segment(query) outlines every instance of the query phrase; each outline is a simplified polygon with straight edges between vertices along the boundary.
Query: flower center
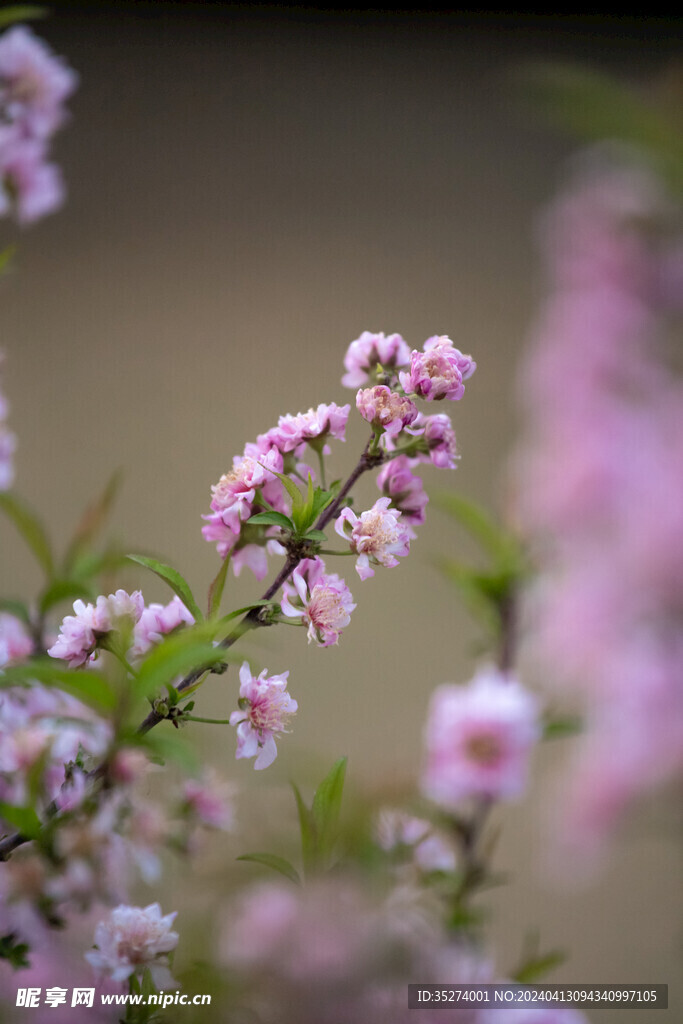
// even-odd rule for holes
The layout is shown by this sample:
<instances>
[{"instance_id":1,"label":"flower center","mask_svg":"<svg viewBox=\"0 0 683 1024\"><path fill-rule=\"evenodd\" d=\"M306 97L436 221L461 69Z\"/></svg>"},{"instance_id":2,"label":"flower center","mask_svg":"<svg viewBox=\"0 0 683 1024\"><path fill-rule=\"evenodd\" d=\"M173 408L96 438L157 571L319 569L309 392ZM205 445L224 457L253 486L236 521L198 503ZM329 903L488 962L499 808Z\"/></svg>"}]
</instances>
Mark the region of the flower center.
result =
<instances>
[{"instance_id":1,"label":"flower center","mask_svg":"<svg viewBox=\"0 0 683 1024\"><path fill-rule=\"evenodd\" d=\"M489 734L482 734L471 737L466 744L466 751L470 759L482 765L487 766L495 764L499 759L502 753L502 749L498 738Z\"/></svg>"}]
</instances>

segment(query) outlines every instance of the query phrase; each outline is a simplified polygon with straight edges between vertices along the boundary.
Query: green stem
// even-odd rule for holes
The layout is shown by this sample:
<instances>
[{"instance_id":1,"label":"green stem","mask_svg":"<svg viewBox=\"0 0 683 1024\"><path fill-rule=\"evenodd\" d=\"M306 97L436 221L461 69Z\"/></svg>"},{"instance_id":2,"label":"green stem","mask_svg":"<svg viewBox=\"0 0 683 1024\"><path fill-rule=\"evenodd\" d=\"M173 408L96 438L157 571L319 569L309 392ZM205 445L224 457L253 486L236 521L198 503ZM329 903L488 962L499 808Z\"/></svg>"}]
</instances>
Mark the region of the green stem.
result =
<instances>
[{"instance_id":1,"label":"green stem","mask_svg":"<svg viewBox=\"0 0 683 1024\"><path fill-rule=\"evenodd\" d=\"M229 725L230 724L229 720L220 720L191 715L192 714L183 714L182 716L183 720L211 724Z\"/></svg>"},{"instance_id":2,"label":"green stem","mask_svg":"<svg viewBox=\"0 0 683 1024\"><path fill-rule=\"evenodd\" d=\"M321 485L324 490L327 490L324 458L323 449L318 447L317 452L320 470L321 481Z\"/></svg>"}]
</instances>

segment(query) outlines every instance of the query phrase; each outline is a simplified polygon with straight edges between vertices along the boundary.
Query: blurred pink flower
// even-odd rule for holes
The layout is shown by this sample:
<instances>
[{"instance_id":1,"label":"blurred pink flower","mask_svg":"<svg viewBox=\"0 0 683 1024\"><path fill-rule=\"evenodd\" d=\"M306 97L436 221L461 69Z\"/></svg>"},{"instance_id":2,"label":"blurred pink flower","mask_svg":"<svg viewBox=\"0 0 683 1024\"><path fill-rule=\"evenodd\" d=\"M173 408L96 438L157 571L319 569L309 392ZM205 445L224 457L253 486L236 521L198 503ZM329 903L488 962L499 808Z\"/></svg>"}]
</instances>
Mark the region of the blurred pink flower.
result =
<instances>
[{"instance_id":1,"label":"blurred pink flower","mask_svg":"<svg viewBox=\"0 0 683 1024\"><path fill-rule=\"evenodd\" d=\"M194 618L177 595L166 605L153 603L145 607L135 627L133 634L133 646L131 651L132 657L140 657L162 640L163 636L171 633L184 625L194 625Z\"/></svg>"},{"instance_id":2,"label":"blurred pink flower","mask_svg":"<svg viewBox=\"0 0 683 1024\"><path fill-rule=\"evenodd\" d=\"M34 649L34 643L29 633L28 628L23 622L11 614L2 612L0 616L0 668L5 666L19 663L30 657Z\"/></svg>"},{"instance_id":3,"label":"blurred pink flower","mask_svg":"<svg viewBox=\"0 0 683 1024\"><path fill-rule=\"evenodd\" d=\"M146 968L150 968L153 977L163 984L170 975L167 968L167 954L176 948L179 936L171 928L177 912L162 916L160 905L155 903L144 908L120 905L98 924L95 931L95 949L85 954L85 958L93 967L99 977L108 977L115 981L122 981ZM162 983L159 968L164 970Z\"/></svg>"},{"instance_id":4,"label":"blurred pink flower","mask_svg":"<svg viewBox=\"0 0 683 1024\"><path fill-rule=\"evenodd\" d=\"M421 785L422 791L438 805L448 810L456 810L464 799L476 797L511 801L521 795L525 787L531 750L541 735L537 700L515 680L492 667L482 668L466 686L447 684L436 689L431 698L425 732L425 762Z\"/></svg>"},{"instance_id":5,"label":"blurred pink flower","mask_svg":"<svg viewBox=\"0 0 683 1024\"><path fill-rule=\"evenodd\" d=\"M429 499L423 487L421 479L412 472L410 459L405 454L394 458L383 466L377 477L377 485L391 501L391 505L401 513L403 523L409 524L411 538L416 535L412 527L424 523L425 519L425 509Z\"/></svg>"},{"instance_id":6,"label":"blurred pink flower","mask_svg":"<svg viewBox=\"0 0 683 1024\"><path fill-rule=\"evenodd\" d=\"M0 103L6 120L20 128L23 134L30 137L42 139L54 133L65 118L63 104L75 89L78 81L77 74L60 58L55 56L44 41L40 39L26 26L18 25L0 35Z\"/></svg>"}]
</instances>

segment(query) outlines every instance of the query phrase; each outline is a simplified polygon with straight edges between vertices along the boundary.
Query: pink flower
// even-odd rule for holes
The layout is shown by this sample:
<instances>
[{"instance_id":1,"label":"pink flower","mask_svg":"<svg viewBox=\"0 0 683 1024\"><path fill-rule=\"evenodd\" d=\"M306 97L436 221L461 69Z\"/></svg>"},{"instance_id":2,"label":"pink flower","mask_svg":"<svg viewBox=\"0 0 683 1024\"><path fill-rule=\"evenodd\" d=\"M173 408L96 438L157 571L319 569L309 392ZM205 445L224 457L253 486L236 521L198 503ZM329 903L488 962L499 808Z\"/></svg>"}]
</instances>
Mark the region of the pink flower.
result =
<instances>
[{"instance_id":1,"label":"pink flower","mask_svg":"<svg viewBox=\"0 0 683 1024\"><path fill-rule=\"evenodd\" d=\"M413 425L415 426L424 426L422 437L428 453L426 457L420 457L420 461L430 461L438 468L456 468L456 460L460 458L457 452L456 436L449 416L445 414L437 414L422 418Z\"/></svg>"},{"instance_id":2,"label":"pink flower","mask_svg":"<svg viewBox=\"0 0 683 1024\"><path fill-rule=\"evenodd\" d=\"M283 454L295 451L304 443L321 444L329 437L343 441L350 408L348 404L341 406L332 403L328 405L322 403L315 409L309 408L308 412L281 416L278 421L278 425L259 437L258 442L260 447L276 446Z\"/></svg>"},{"instance_id":3,"label":"pink flower","mask_svg":"<svg viewBox=\"0 0 683 1024\"><path fill-rule=\"evenodd\" d=\"M9 665L19 663L30 657L34 649L34 643L25 624L13 615L6 613L0 613L0 668Z\"/></svg>"},{"instance_id":4,"label":"pink flower","mask_svg":"<svg viewBox=\"0 0 683 1024\"><path fill-rule=\"evenodd\" d=\"M65 617L61 625L61 630L57 640L47 652L50 656L68 661L71 667L78 667L90 660L100 640L113 630L133 626L138 622L144 609L144 601L140 591L136 591L131 595L120 589L108 597L99 596L94 606L90 603L86 605L82 600L77 600L73 606L75 615Z\"/></svg>"},{"instance_id":5,"label":"pink flower","mask_svg":"<svg viewBox=\"0 0 683 1024\"><path fill-rule=\"evenodd\" d=\"M411 526L422 524L425 520L425 508L428 502L428 496L424 490L421 479L412 472L410 465L410 459L404 455L396 457L384 465L377 477L377 486L390 498L392 507L400 511L402 515L402 522L410 524L410 537L416 536Z\"/></svg>"},{"instance_id":6,"label":"pink flower","mask_svg":"<svg viewBox=\"0 0 683 1024\"><path fill-rule=\"evenodd\" d=\"M254 767L258 770L266 769L275 759L277 755L275 739L280 733L288 731L285 727L289 716L297 711L298 705L286 691L288 672L267 678L265 668L257 678L252 676L249 663L245 661L240 670L240 710L231 713L230 724L237 727L237 759L256 757Z\"/></svg>"},{"instance_id":7,"label":"pink flower","mask_svg":"<svg viewBox=\"0 0 683 1024\"><path fill-rule=\"evenodd\" d=\"M475 797L508 800L518 797L524 789L531 749L540 736L537 700L514 680L489 667L480 671L467 686L443 685L434 692L430 704L425 734L426 762L422 779L422 791L434 802L449 810L456 810L464 799Z\"/></svg>"},{"instance_id":8,"label":"pink flower","mask_svg":"<svg viewBox=\"0 0 683 1024\"><path fill-rule=\"evenodd\" d=\"M356 406L362 417L369 422L378 430L382 430L392 437L398 434L406 427L413 423L419 414L417 408L410 399L391 391L386 385L377 385L371 388L358 390L356 401Z\"/></svg>"},{"instance_id":9,"label":"pink flower","mask_svg":"<svg viewBox=\"0 0 683 1024\"><path fill-rule=\"evenodd\" d=\"M436 871L451 872L456 869L457 861L453 842L444 834L436 829L430 821L410 815L402 811L386 808L380 811L376 825L375 832L379 846L387 852L400 851L401 847L409 848L416 866L422 871L427 872Z\"/></svg>"},{"instance_id":10,"label":"pink flower","mask_svg":"<svg viewBox=\"0 0 683 1024\"><path fill-rule=\"evenodd\" d=\"M185 782L183 790L185 809L191 811L198 821L208 827L228 831L234 827L235 817L234 799L235 795L235 787L231 783L226 783L219 779L216 773L211 771L206 773L205 777L201 779L190 779Z\"/></svg>"},{"instance_id":11,"label":"pink flower","mask_svg":"<svg viewBox=\"0 0 683 1024\"><path fill-rule=\"evenodd\" d=\"M31 139L16 139L0 130L0 175L4 188L0 196L0 217L14 209L19 224L29 224L59 209L63 203L65 192L60 170L55 164L46 161L46 146L42 141Z\"/></svg>"},{"instance_id":12,"label":"pink flower","mask_svg":"<svg viewBox=\"0 0 683 1024\"><path fill-rule=\"evenodd\" d=\"M217 484L212 487L211 509L235 535L240 532L242 522L251 516L257 489L262 487L270 479L274 479L270 471L283 472L282 454L274 446L270 451L261 455L257 458L252 455L236 456L233 461L233 469L228 473L223 475ZM211 523L215 522L215 516L206 516Z\"/></svg>"},{"instance_id":13,"label":"pink flower","mask_svg":"<svg viewBox=\"0 0 683 1024\"><path fill-rule=\"evenodd\" d=\"M427 400L460 399L464 393L464 381L474 373L476 365L470 356L464 355L454 347L452 341L446 336L435 336L426 341L421 352L414 350L411 355L409 372L403 371L398 375L402 385L407 394L417 394Z\"/></svg>"},{"instance_id":14,"label":"pink flower","mask_svg":"<svg viewBox=\"0 0 683 1024\"><path fill-rule=\"evenodd\" d=\"M325 566L321 559L316 559L310 574L301 562L291 577L293 585L285 586L285 596L281 602L282 612L289 617L299 617L308 623L308 634L309 642L314 641L321 647L337 644L342 630L350 621L350 614L356 607L349 589L344 580L336 574L324 574ZM291 603L298 596L299 600L296 604ZM309 563L313 560L304 560Z\"/></svg>"},{"instance_id":15,"label":"pink flower","mask_svg":"<svg viewBox=\"0 0 683 1024\"><path fill-rule=\"evenodd\" d=\"M191 625L196 621L177 595L166 606L155 603L145 607L134 629L132 655L136 657L140 657L157 644L161 642L162 638L185 624Z\"/></svg>"},{"instance_id":16,"label":"pink flower","mask_svg":"<svg viewBox=\"0 0 683 1024\"><path fill-rule=\"evenodd\" d=\"M410 360L410 349L401 336L396 333L386 336L382 333L363 332L360 337L351 343L344 358L344 364L347 372L342 379L342 384L347 387L356 388L375 379L378 363L385 370L392 370L408 364Z\"/></svg>"},{"instance_id":17,"label":"pink flower","mask_svg":"<svg viewBox=\"0 0 683 1024\"><path fill-rule=\"evenodd\" d=\"M177 912L162 916L160 905L156 902L144 908L120 905L110 912L108 916L97 925L95 933L95 950L85 954L85 958L95 969L99 977L109 977L115 981L122 981L148 967L153 970L161 965L166 965L168 960L167 954L176 948L179 936L171 928Z\"/></svg>"},{"instance_id":18,"label":"pink flower","mask_svg":"<svg viewBox=\"0 0 683 1024\"><path fill-rule=\"evenodd\" d=\"M63 103L76 88L78 76L61 59L53 55L47 45L28 28L20 25L12 28L0 36L0 102L5 118L11 123L19 126L24 134L31 137L42 139L54 133L64 119Z\"/></svg>"},{"instance_id":19,"label":"pink flower","mask_svg":"<svg viewBox=\"0 0 683 1024\"><path fill-rule=\"evenodd\" d=\"M380 564L386 567L393 567L399 564L396 556L405 556L409 553L410 539L409 528L399 521L401 514L398 510L389 508L391 500L388 496L377 500L372 508L362 513L358 518L349 506L344 508L335 524L335 530L342 537L349 540L353 551L357 553L356 570L362 581L374 575L374 570L372 566Z\"/></svg>"}]
</instances>

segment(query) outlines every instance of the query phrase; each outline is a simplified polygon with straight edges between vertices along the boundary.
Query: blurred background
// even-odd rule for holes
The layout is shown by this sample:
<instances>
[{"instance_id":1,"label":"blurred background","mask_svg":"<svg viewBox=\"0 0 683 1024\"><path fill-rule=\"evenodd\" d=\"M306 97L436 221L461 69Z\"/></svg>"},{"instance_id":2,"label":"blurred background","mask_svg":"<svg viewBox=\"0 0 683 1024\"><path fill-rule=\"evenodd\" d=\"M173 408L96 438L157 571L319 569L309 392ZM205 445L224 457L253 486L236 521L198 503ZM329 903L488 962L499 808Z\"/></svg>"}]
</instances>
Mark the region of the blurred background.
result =
<instances>
[{"instance_id":1,"label":"blurred background","mask_svg":"<svg viewBox=\"0 0 683 1024\"><path fill-rule=\"evenodd\" d=\"M211 488L246 442L276 423L279 414L354 398L340 384L344 351L363 330L400 332L412 347L442 332L479 363L464 399L451 410L462 457L457 473L425 471L427 490L452 488L504 513L504 470L520 415L514 398L517 367L541 289L533 223L556 188L575 142L547 129L516 99L512 72L530 59L576 60L648 87L680 54L680 23L650 18L539 17L318 9L197 3L59 3L36 31L79 72L82 81L55 149L70 190L66 209L22 234L12 271L2 279L4 384L18 441L16 488L42 513L59 545L65 543L82 508L119 465L126 475L113 526L128 548L170 560L202 595L219 566L215 549L200 536ZM262 775L234 757L234 735L199 724L193 738L223 772L247 788L256 817L281 797L288 778L315 781L336 756L348 754L351 789L393 792L412 787L420 763L422 727L430 691L440 682L467 680L476 664L476 630L438 569L439 556L468 554L465 537L432 506L408 560L364 584L343 564L358 607L338 649L308 648L302 632L263 631L248 649L272 673L290 669L290 689L301 709L272 769ZM516 961L524 932L538 925L544 946L567 948L572 956L548 981L670 983L680 974L680 859L664 803L640 814L614 847L608 873L578 886L546 877L543 853L548 837L542 806L564 753L560 745L540 752L526 802L498 815L504 827L496 862L514 881L489 897L498 966L503 972ZM6 592L26 598L38 580L28 557L4 522L0 530ZM235 704L236 676L230 672L202 692L200 713L226 717ZM346 445L335 446L333 475L346 476L365 441L366 425L352 415ZM234 608L259 596L263 586L245 572L225 598ZM169 598L161 582L130 573L149 601ZM219 851L195 885L214 893ZM358 492L370 504L378 493L370 480ZM2 223L3 244L17 237L12 224ZM621 1018L601 1010L601 1024Z\"/></svg>"}]
</instances>

